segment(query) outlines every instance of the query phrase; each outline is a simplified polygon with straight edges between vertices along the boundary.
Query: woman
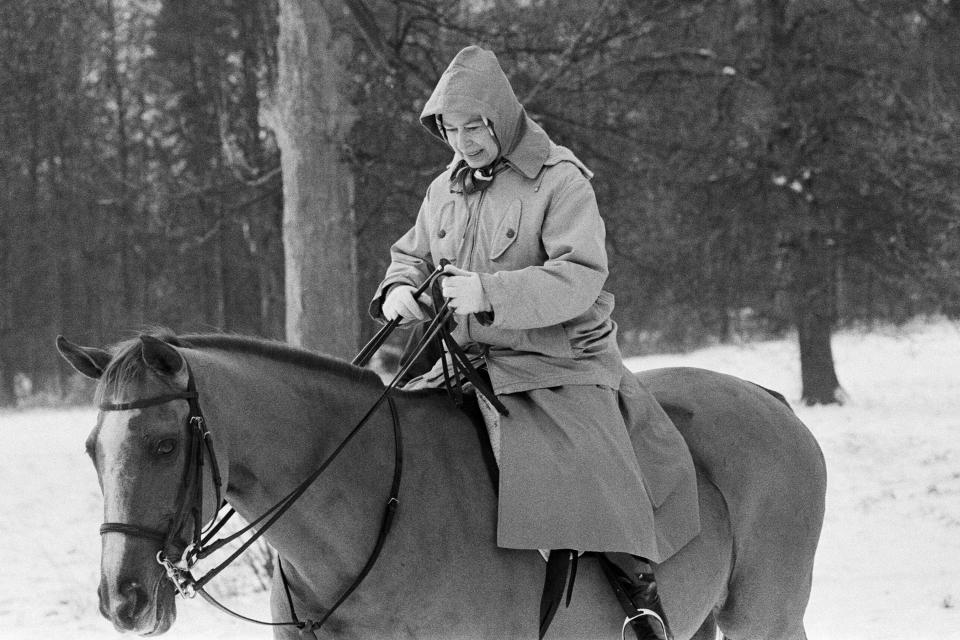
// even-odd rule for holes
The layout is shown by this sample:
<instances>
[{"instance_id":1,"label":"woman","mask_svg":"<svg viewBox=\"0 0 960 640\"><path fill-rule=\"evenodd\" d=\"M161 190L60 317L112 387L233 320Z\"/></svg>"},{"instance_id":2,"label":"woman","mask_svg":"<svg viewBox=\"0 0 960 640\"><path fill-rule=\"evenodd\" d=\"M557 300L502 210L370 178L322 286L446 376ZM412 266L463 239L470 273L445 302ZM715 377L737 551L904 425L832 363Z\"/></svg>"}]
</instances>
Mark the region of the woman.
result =
<instances>
[{"instance_id":1,"label":"woman","mask_svg":"<svg viewBox=\"0 0 960 640\"><path fill-rule=\"evenodd\" d=\"M452 147L454 161L430 186L413 227L391 247L391 263L370 307L375 319L426 320L413 291L443 258L449 261L441 290L458 317L454 337L466 350L482 354L495 392L510 414L501 420L498 544L505 548L598 550L615 568L615 587L629 595L633 608L627 612L640 639L670 637L650 562L661 562L696 534L699 526L695 513L671 536L657 530L651 493L659 496L657 507L682 484L689 500L693 469L680 436L665 417L647 430L652 453L670 452L660 477L667 486L659 489L647 486L619 406L618 389L636 397L646 394L624 369L611 316L614 296L602 289L608 274L604 227L590 182L591 173L570 150L554 144L540 126L526 115L493 53L474 46L461 50L448 67L421 113L421 124Z\"/></svg>"}]
</instances>

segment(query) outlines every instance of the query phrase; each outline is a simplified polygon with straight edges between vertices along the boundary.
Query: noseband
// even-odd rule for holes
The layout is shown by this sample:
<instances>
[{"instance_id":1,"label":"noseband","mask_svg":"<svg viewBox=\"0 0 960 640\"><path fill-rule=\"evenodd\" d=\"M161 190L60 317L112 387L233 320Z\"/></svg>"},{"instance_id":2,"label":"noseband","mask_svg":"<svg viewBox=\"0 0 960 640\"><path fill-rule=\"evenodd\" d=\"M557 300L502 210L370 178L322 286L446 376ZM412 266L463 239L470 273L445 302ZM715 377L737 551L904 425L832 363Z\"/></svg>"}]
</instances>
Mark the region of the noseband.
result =
<instances>
[{"instance_id":1,"label":"noseband","mask_svg":"<svg viewBox=\"0 0 960 640\"><path fill-rule=\"evenodd\" d=\"M185 423L188 445L184 474L177 497L177 512L166 531L149 528L134 524L117 522L104 522L100 528L100 534L115 533L157 541L162 544L157 556L158 562L166 568L169 576L175 566L189 566L194 561L193 550L200 549L203 532L203 470L205 454L209 459L216 498L215 511L222 505L222 480L210 433L199 405L199 396L192 371L187 363L188 380L186 390L123 403L103 403L98 407L102 411L124 411L155 406L182 399L188 402L189 410ZM180 561L175 564L166 558L166 553L174 544L189 517L193 520L192 543L183 551ZM173 580L179 590L183 593L181 581Z\"/></svg>"}]
</instances>

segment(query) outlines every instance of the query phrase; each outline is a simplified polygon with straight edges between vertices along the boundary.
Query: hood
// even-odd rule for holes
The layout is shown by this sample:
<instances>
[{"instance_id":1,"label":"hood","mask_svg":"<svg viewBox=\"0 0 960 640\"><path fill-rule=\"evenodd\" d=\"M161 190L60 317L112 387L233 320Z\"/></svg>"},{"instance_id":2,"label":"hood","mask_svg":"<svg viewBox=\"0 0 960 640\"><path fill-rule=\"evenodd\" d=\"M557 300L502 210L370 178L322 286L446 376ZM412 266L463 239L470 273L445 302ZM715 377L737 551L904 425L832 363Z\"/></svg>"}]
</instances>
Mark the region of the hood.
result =
<instances>
[{"instance_id":1,"label":"hood","mask_svg":"<svg viewBox=\"0 0 960 640\"><path fill-rule=\"evenodd\" d=\"M545 132L529 118L516 96L494 53L477 46L469 46L459 52L444 72L420 115L420 121L433 136L444 139L437 127L436 116L450 111L479 115L491 121L504 158L527 173L536 165L537 172L550 154L550 141Z\"/></svg>"}]
</instances>

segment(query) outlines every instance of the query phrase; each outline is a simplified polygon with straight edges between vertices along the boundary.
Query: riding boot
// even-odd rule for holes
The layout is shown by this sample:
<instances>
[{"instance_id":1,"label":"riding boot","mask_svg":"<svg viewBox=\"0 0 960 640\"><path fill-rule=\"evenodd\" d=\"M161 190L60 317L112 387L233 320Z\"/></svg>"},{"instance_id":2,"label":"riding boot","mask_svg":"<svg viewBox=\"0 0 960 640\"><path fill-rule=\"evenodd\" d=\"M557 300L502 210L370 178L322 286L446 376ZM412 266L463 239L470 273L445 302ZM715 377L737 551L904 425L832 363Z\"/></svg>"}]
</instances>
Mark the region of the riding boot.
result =
<instances>
[{"instance_id":1,"label":"riding boot","mask_svg":"<svg viewBox=\"0 0 960 640\"><path fill-rule=\"evenodd\" d=\"M600 554L601 566L627 616L624 622L624 629L628 624L634 631L639 640L672 640L672 636L660 599L652 568L646 560L626 553L614 552Z\"/></svg>"}]
</instances>

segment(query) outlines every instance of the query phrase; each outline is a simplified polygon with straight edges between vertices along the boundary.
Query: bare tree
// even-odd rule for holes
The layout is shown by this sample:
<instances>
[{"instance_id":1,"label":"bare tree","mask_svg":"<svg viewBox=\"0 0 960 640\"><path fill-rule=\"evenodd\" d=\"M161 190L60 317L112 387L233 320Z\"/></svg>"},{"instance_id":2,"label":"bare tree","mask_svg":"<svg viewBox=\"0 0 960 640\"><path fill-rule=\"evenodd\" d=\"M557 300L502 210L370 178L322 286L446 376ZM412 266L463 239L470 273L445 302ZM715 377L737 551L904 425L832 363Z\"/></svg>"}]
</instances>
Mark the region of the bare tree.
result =
<instances>
[{"instance_id":1,"label":"bare tree","mask_svg":"<svg viewBox=\"0 0 960 640\"><path fill-rule=\"evenodd\" d=\"M290 343L344 357L356 351L359 332L353 177L343 152L347 135L355 119L355 111L341 88L341 71L353 44L348 36L334 36L333 23L338 3L313 0L283 0L279 1L278 80L271 102L264 110L264 120L275 132L281 152L284 202L283 242L286 254L286 335Z\"/></svg>"}]
</instances>

